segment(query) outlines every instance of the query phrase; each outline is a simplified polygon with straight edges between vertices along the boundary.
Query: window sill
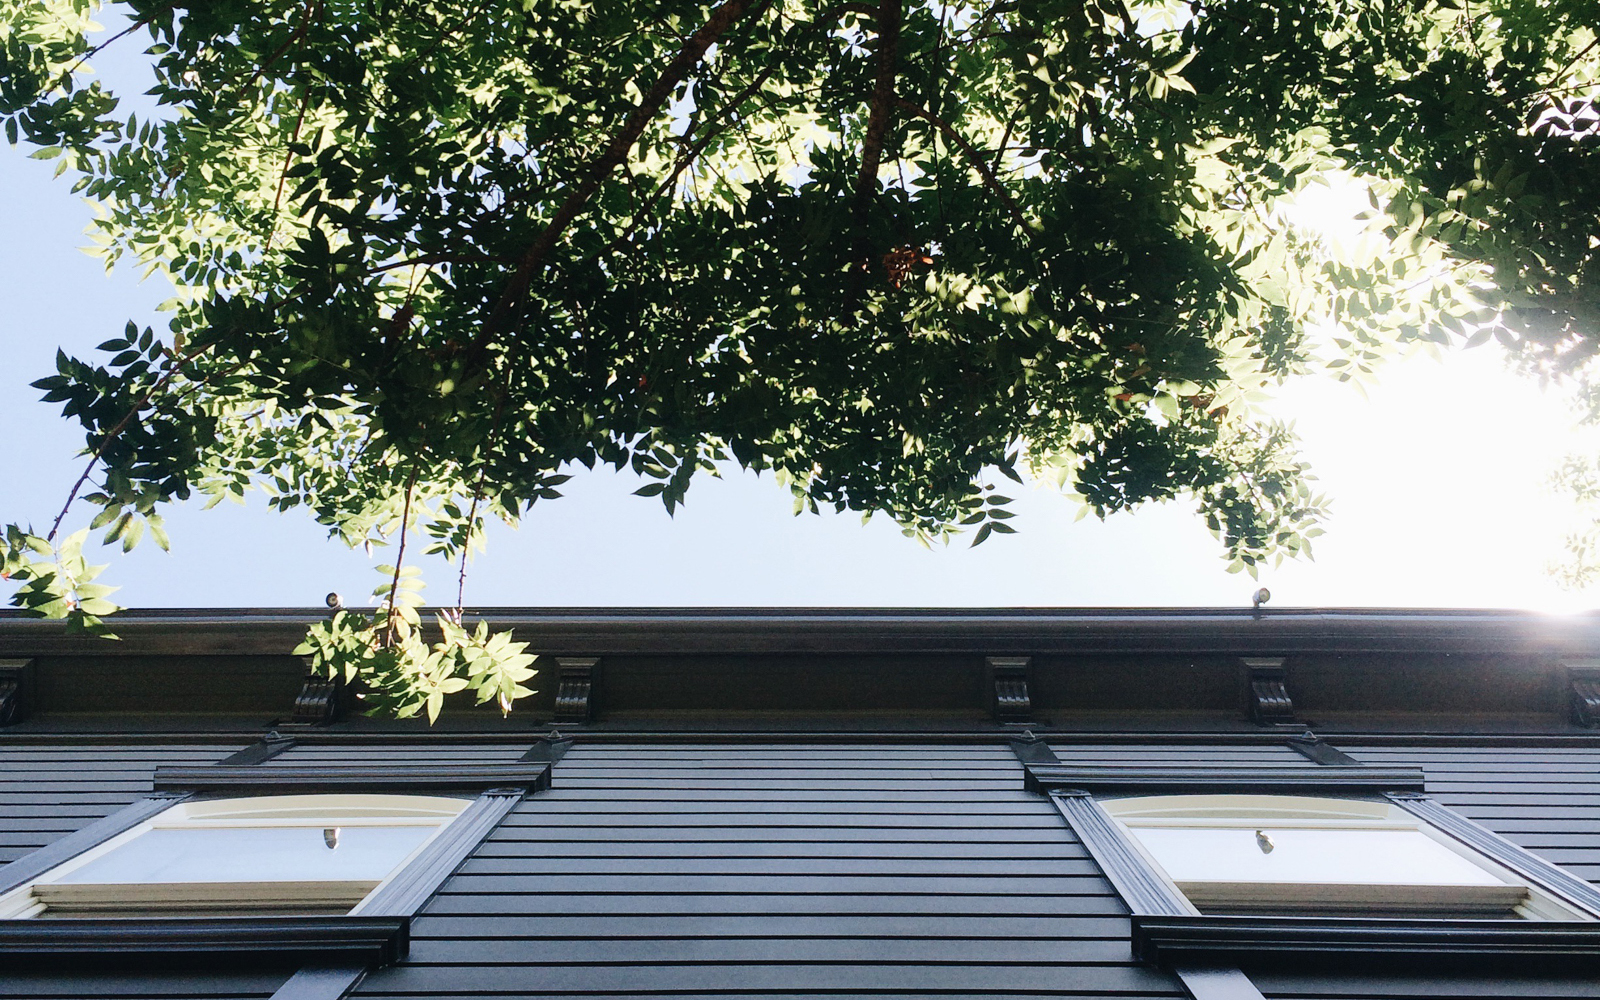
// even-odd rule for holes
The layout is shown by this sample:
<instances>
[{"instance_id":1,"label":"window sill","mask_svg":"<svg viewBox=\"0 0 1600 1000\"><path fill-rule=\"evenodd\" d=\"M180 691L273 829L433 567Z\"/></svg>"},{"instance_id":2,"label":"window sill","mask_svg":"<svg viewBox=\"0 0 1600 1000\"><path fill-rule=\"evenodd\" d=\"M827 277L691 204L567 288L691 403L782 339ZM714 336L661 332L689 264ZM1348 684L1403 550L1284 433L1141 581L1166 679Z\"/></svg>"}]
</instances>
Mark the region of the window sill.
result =
<instances>
[{"instance_id":1,"label":"window sill","mask_svg":"<svg viewBox=\"0 0 1600 1000\"><path fill-rule=\"evenodd\" d=\"M1358 955L1405 957L1413 961L1434 958L1451 964L1466 959L1538 958L1542 961L1580 960L1591 963L1600 958L1600 921L1473 920L1288 916L1163 915L1136 914L1131 917L1134 953L1143 960L1166 963L1234 963L1268 958L1343 957Z\"/></svg>"},{"instance_id":2,"label":"window sill","mask_svg":"<svg viewBox=\"0 0 1600 1000\"><path fill-rule=\"evenodd\" d=\"M0 921L0 956L20 959L62 956L207 955L332 960L387 965L404 957L409 944L409 916L331 916L100 918L35 919Z\"/></svg>"}]
</instances>

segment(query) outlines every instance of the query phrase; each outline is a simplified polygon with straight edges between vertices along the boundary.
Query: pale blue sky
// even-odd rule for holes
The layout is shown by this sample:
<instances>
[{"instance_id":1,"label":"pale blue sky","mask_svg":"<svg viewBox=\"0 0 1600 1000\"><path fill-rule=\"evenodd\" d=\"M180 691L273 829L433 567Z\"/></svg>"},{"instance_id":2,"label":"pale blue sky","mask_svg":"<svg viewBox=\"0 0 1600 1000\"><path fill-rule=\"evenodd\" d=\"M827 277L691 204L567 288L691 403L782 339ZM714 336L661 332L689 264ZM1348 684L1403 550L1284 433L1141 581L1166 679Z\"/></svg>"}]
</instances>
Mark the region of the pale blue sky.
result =
<instances>
[{"instance_id":1,"label":"pale blue sky","mask_svg":"<svg viewBox=\"0 0 1600 1000\"><path fill-rule=\"evenodd\" d=\"M1016 535L925 551L881 517L864 528L854 516L791 517L789 495L770 480L744 475L698 482L674 519L654 500L630 496L634 479L601 471L574 478L564 499L539 506L518 531L496 530L470 576L466 600L475 605L1241 606L1259 583L1225 572L1217 545L1190 511L1173 504L1097 523L1048 490L1020 490ZM1600 605L1600 596L1561 594L1542 571L1558 544L1566 511L1542 484L1565 439L1565 413L1556 401L1503 373L1487 349L1438 362L1419 360L1398 367L1369 401L1347 386L1300 386L1284 393L1283 412L1295 416L1336 514L1314 562L1263 573L1277 606L1499 606L1570 610ZM27 383L52 372L55 348L85 355L129 320L165 326L152 310L165 291L126 272L107 278L98 262L79 251L91 210L23 150L0 148L0 519L47 527L81 468L81 438ZM174 550L167 556L147 540L131 557L106 552L107 582L124 587L114 598L132 606L314 606L332 589L361 604L377 581L372 559L330 541L306 513L272 514L258 502L200 512L194 504L168 514ZM454 599L454 570L436 561L423 564L436 600ZM81 506L68 523L82 525L93 511Z\"/></svg>"}]
</instances>

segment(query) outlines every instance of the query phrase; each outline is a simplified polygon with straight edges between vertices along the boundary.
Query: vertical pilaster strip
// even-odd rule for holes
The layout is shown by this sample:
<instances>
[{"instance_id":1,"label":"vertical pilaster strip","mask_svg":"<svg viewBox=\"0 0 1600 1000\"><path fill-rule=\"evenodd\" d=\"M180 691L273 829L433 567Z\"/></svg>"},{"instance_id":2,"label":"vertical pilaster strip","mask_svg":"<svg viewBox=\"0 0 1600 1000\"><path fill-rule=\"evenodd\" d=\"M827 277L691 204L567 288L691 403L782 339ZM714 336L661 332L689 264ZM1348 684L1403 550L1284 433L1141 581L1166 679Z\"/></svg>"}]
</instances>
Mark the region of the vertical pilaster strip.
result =
<instances>
[{"instance_id":1,"label":"vertical pilaster strip","mask_svg":"<svg viewBox=\"0 0 1600 1000\"><path fill-rule=\"evenodd\" d=\"M1051 790L1050 798L1131 911L1135 913L1173 916L1194 915L1196 911L1178 889L1163 875L1154 870L1134 845L1129 842L1116 822L1088 792L1071 790Z\"/></svg>"},{"instance_id":2,"label":"vertical pilaster strip","mask_svg":"<svg viewBox=\"0 0 1600 1000\"><path fill-rule=\"evenodd\" d=\"M1263 995L1240 969L1232 967L1211 967L1175 966L1172 970L1178 977L1193 1000L1264 1000Z\"/></svg>"},{"instance_id":3,"label":"vertical pilaster strip","mask_svg":"<svg viewBox=\"0 0 1600 1000\"><path fill-rule=\"evenodd\" d=\"M287 980L272 996L271 1000L340 1000L352 990L366 974L368 970L364 965L303 967Z\"/></svg>"}]
</instances>

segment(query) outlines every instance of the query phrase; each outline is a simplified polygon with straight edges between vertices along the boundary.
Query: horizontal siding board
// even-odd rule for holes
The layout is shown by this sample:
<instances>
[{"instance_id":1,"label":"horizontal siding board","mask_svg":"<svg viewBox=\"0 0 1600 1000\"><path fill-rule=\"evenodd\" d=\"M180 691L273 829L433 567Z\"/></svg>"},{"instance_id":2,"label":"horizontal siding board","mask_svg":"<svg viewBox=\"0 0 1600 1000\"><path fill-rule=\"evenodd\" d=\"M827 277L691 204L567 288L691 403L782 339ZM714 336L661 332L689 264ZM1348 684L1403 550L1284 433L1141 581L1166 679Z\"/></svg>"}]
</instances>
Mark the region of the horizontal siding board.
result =
<instances>
[{"instance_id":1,"label":"horizontal siding board","mask_svg":"<svg viewBox=\"0 0 1600 1000\"><path fill-rule=\"evenodd\" d=\"M429 939L413 940L406 964L415 966L459 963L463 944L470 944L472 960L478 963L527 966L528 976L538 976L538 966L587 965L601 966L706 964L758 966L781 958L782 963L868 963L872 964L1015 965L1133 963L1128 940L1082 939L1069 940L977 938L934 939L895 937L861 938L800 938L509 939L504 937L463 941Z\"/></svg>"},{"instance_id":2,"label":"horizontal siding board","mask_svg":"<svg viewBox=\"0 0 1600 1000\"><path fill-rule=\"evenodd\" d=\"M637 827L705 829L723 827L769 827L914 829L919 828L971 829L980 819L1004 830L1033 830L1060 829L1063 824L1058 816L1042 813L985 817L975 813L937 814L882 814L742 813L709 811L704 813L654 814L617 813L604 815L604 823L613 827ZM573 827L593 829L597 814L554 812L531 815L524 811L506 818L505 828L537 825L542 828Z\"/></svg>"},{"instance_id":3,"label":"horizontal siding board","mask_svg":"<svg viewBox=\"0 0 1600 1000\"><path fill-rule=\"evenodd\" d=\"M577 842L565 841L496 839L479 845L475 858L669 858L692 859L784 858L805 859L832 858L853 859L1086 859L1087 852L1077 843L1023 842L1000 843L955 841L944 843L822 840L816 841L636 841L612 840Z\"/></svg>"},{"instance_id":4,"label":"horizontal siding board","mask_svg":"<svg viewBox=\"0 0 1600 1000\"><path fill-rule=\"evenodd\" d=\"M812 878L818 876L906 876L951 878L1021 876L1036 878L1098 877L1098 868L1091 860L938 859L840 858L621 858L500 858L476 856L458 870L465 875L565 876L569 875L658 877L666 875Z\"/></svg>"},{"instance_id":5,"label":"horizontal siding board","mask_svg":"<svg viewBox=\"0 0 1600 1000\"><path fill-rule=\"evenodd\" d=\"M1063 877L880 876L736 875L686 875L598 874L570 875L458 874L449 881L443 891L455 893L532 896L541 893L648 893L664 895L749 893L766 894L884 895L1106 895L1110 886L1098 875Z\"/></svg>"},{"instance_id":6,"label":"horizontal siding board","mask_svg":"<svg viewBox=\"0 0 1600 1000\"><path fill-rule=\"evenodd\" d=\"M929 803L936 804L962 804L984 807L991 803L1025 801L1033 794L1023 791L1019 776L1011 788L1011 781L993 788L952 790L937 786L869 790L825 789L766 791L758 787L737 787L672 789L648 787L630 788L628 802L655 803L745 802L755 796L797 802ZM558 771L555 786L546 793L550 802L579 802L602 803L609 807L617 804L613 789L607 786L570 788L561 783Z\"/></svg>"},{"instance_id":7,"label":"horizontal siding board","mask_svg":"<svg viewBox=\"0 0 1600 1000\"><path fill-rule=\"evenodd\" d=\"M623 792L633 787L679 789L754 788L768 789L817 790L837 789L871 791L893 791L906 787L896 779L814 778L775 778L756 781L744 778L644 778L625 780L585 779L558 772L553 778L565 788L605 788ZM985 779L939 780L936 786L953 790L989 790L995 787L994 783ZM932 779L919 779L930 785L936 784Z\"/></svg>"},{"instance_id":8,"label":"horizontal siding board","mask_svg":"<svg viewBox=\"0 0 1600 1000\"><path fill-rule=\"evenodd\" d=\"M869 915L762 915L664 916L650 914L597 916L420 916L412 922L412 941L431 939L660 938L686 939L708 937L769 938L878 938L969 939L986 937L1065 940L1075 938L1129 940L1129 921L1125 916L1109 914L1066 917L1028 916L987 916L955 913L926 916Z\"/></svg>"},{"instance_id":9,"label":"horizontal siding board","mask_svg":"<svg viewBox=\"0 0 1600 1000\"><path fill-rule=\"evenodd\" d=\"M616 801L602 803L591 801L563 801L562 816L591 816L596 823L608 822L614 815L657 816L758 813L781 814L928 816L954 815L968 817L980 814L993 817L1039 815L1036 801L1000 801L976 805L972 803L911 801L835 802L764 797L752 795L744 798L710 802ZM539 809L521 811L521 815L535 818L553 813L556 802L539 799Z\"/></svg>"},{"instance_id":10,"label":"horizontal siding board","mask_svg":"<svg viewBox=\"0 0 1600 1000\"><path fill-rule=\"evenodd\" d=\"M278 968L256 971L238 971L213 968L190 971L134 971L110 970L95 972L7 968L0 976L0 996L8 999L38 997L113 1000L120 998L168 997L200 999L242 997L270 997L286 980L293 970Z\"/></svg>"},{"instance_id":11,"label":"horizontal siding board","mask_svg":"<svg viewBox=\"0 0 1600 1000\"><path fill-rule=\"evenodd\" d=\"M1092 991L1058 989L1044 990L1012 990L992 989L976 994L959 990L924 990L910 994L888 990L875 990L869 994L835 992L831 990L809 990L800 994L783 990L766 989L759 993L763 1000L880 1000L884 997L937 997L941 1000L992 1000L996 997L1113 997L1119 1000L1170 1000L1174 997L1187 997L1187 994L1100 994ZM702 990L679 990L672 995L672 1000L750 1000L750 993L738 990L708 994ZM508 994L533 1000L590 1000L595 994L573 994L543 990L537 994ZM375 997L392 997L411 994L369 994L363 990L363 994Z\"/></svg>"},{"instance_id":12,"label":"horizontal siding board","mask_svg":"<svg viewBox=\"0 0 1600 1000\"><path fill-rule=\"evenodd\" d=\"M1031 896L1009 895L842 895L812 894L759 895L746 893L649 895L643 894L580 894L492 895L443 891L429 902L423 912L430 915L521 915L534 916L647 915L851 915L874 914L903 915L1016 915L1043 916L1126 915L1129 910L1111 894Z\"/></svg>"},{"instance_id":13,"label":"horizontal siding board","mask_svg":"<svg viewBox=\"0 0 1600 1000\"><path fill-rule=\"evenodd\" d=\"M742 782L760 788L772 781L804 780L815 781L958 782L984 782L980 787L988 787L996 780L1014 779L1020 788L1022 774L1016 768L986 772L960 768L907 767L903 768L853 767L824 768L795 766L780 768L750 766L744 768L714 767L689 768L673 767L645 768L570 768L557 764L567 787L601 781L617 783L683 781L697 783L724 782Z\"/></svg>"},{"instance_id":14,"label":"horizontal siding board","mask_svg":"<svg viewBox=\"0 0 1600 1000\"><path fill-rule=\"evenodd\" d=\"M1037 843L1041 837L1040 830L1051 830L1048 825L988 829L956 825L936 826L903 824L892 827L872 824L820 826L813 821L812 825L768 826L761 828L758 841L748 824L728 824L717 826L685 824L679 826L655 825L630 826L624 831L581 824L503 827L490 839L533 842L543 840L567 843L603 843L615 840L630 842L747 843L752 841L778 843L826 840L836 842L965 843ZM1063 838L1069 837L1063 825L1058 824Z\"/></svg>"},{"instance_id":15,"label":"horizontal siding board","mask_svg":"<svg viewBox=\"0 0 1600 1000\"><path fill-rule=\"evenodd\" d=\"M824 964L548 966L535 969L512 966L416 966L408 964L372 973L359 989L361 993L431 995L461 993L535 996L555 992L601 995L672 993L686 991L721 991L868 990L926 994L930 991L1026 990L1076 992L1108 997L1123 993L1180 993L1174 976L1156 970L1134 965L1073 965L1051 966Z\"/></svg>"}]
</instances>

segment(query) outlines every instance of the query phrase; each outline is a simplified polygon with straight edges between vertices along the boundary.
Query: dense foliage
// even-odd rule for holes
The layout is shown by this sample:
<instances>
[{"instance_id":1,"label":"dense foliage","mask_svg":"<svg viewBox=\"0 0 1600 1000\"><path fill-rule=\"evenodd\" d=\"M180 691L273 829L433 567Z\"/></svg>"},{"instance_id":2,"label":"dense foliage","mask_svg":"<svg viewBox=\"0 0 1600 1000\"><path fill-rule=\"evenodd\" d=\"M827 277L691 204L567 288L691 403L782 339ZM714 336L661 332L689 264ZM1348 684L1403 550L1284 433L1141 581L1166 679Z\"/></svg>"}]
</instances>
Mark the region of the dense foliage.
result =
<instances>
[{"instance_id":1,"label":"dense foliage","mask_svg":"<svg viewBox=\"0 0 1600 1000\"><path fill-rule=\"evenodd\" d=\"M1287 430L1255 412L1261 389L1307 369L1363 374L1398 344L1497 335L1547 370L1570 370L1591 355L1600 288L1594 0L1249 2L728 0L714 4L625 0L135 0L119 5L149 48L162 117L128 118L92 74L93 0L0 0L0 116L9 139L37 147L105 209L97 233L108 262L129 256L166 273L178 288L169 331L129 330L103 344L102 362L67 358L39 386L87 429L95 526L131 547L168 500L265 490L280 509L304 505L351 545L424 532L428 551L464 560L488 515L510 520L557 492L572 464L632 467L670 510L696 474L726 463L777 473L804 507L887 513L921 540L1012 531L995 475L1051 477L1100 516L1153 500L1191 499L1238 568L1304 549L1321 513ZM411 598L307 643L330 669L352 669L414 710L457 681L509 706L518 683L465 665L510 662L511 653L426 652ZM59 522L45 537L13 527L5 558L23 606L89 623L110 604L81 571L55 565ZM1323 177L1358 178L1373 194L1360 237L1336 241L1293 225L1286 199ZM382 593L402 596L408 570L397 557Z\"/></svg>"}]
</instances>

